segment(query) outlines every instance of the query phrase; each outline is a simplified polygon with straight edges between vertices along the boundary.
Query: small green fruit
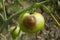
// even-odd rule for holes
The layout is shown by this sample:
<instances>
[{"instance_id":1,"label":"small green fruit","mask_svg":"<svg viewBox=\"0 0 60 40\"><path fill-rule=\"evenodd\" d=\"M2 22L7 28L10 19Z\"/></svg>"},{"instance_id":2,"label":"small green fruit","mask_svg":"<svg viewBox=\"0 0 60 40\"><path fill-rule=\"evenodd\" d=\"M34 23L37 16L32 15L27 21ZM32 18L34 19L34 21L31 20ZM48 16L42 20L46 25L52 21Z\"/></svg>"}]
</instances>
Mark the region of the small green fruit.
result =
<instances>
[{"instance_id":1,"label":"small green fruit","mask_svg":"<svg viewBox=\"0 0 60 40\"><path fill-rule=\"evenodd\" d=\"M40 13L34 12L33 14L25 13L26 14L21 14L19 18L19 24L22 31L28 33L35 33L42 30L44 27L44 21L45 23L44 18Z\"/></svg>"},{"instance_id":2,"label":"small green fruit","mask_svg":"<svg viewBox=\"0 0 60 40\"><path fill-rule=\"evenodd\" d=\"M20 28L18 27L15 28L15 26L11 26L13 27L10 27L9 31L10 31L12 38L16 38L19 34L19 32Z\"/></svg>"}]
</instances>

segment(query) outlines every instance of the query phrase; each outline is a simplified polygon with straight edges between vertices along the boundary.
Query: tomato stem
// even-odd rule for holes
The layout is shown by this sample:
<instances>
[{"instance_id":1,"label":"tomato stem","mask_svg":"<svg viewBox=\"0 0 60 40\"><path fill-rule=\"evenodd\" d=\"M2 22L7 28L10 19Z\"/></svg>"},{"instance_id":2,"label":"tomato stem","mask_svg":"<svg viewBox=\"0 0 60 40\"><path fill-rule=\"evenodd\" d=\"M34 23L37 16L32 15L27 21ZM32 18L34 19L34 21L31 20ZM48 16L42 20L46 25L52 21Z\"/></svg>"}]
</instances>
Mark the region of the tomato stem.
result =
<instances>
[{"instance_id":1,"label":"tomato stem","mask_svg":"<svg viewBox=\"0 0 60 40\"><path fill-rule=\"evenodd\" d=\"M51 16L58 26L60 27L60 23L58 21L54 16L50 10L49 8L48 8L44 5L42 5L43 9L48 11Z\"/></svg>"},{"instance_id":2,"label":"tomato stem","mask_svg":"<svg viewBox=\"0 0 60 40\"><path fill-rule=\"evenodd\" d=\"M12 13L14 14L12 15L4 22L0 28L0 34L6 26L12 21L12 19L21 14L27 12L25 11L29 11L34 8L39 7L43 4L47 2L48 1L44 1L42 2L36 3L32 5L31 5L28 7L18 11L16 13Z\"/></svg>"},{"instance_id":3,"label":"tomato stem","mask_svg":"<svg viewBox=\"0 0 60 40\"><path fill-rule=\"evenodd\" d=\"M5 5L5 0L2 0L3 8L4 14L3 15L5 20L7 20L6 10Z\"/></svg>"},{"instance_id":4,"label":"tomato stem","mask_svg":"<svg viewBox=\"0 0 60 40\"><path fill-rule=\"evenodd\" d=\"M4 36L1 32L0 35L1 36L5 39L3 40L7 40L6 37L7 36Z\"/></svg>"},{"instance_id":5,"label":"tomato stem","mask_svg":"<svg viewBox=\"0 0 60 40\"><path fill-rule=\"evenodd\" d=\"M4 22L4 18L2 14L0 14L0 16Z\"/></svg>"},{"instance_id":6,"label":"tomato stem","mask_svg":"<svg viewBox=\"0 0 60 40\"><path fill-rule=\"evenodd\" d=\"M5 6L5 0L2 0L3 8L4 13L3 14L5 20L7 20L7 18Z\"/></svg>"}]
</instances>

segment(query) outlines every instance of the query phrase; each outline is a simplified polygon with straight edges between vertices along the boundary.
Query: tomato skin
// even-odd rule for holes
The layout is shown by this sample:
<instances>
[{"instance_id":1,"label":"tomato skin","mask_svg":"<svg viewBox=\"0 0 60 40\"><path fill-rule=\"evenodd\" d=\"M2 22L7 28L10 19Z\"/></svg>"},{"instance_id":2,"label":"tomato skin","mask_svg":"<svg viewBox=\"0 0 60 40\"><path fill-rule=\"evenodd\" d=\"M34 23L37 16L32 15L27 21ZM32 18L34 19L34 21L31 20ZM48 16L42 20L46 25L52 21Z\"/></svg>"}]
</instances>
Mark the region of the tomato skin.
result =
<instances>
[{"instance_id":1,"label":"tomato skin","mask_svg":"<svg viewBox=\"0 0 60 40\"><path fill-rule=\"evenodd\" d=\"M19 20L19 24L22 31L28 33L35 33L43 29L44 27L44 25L45 21L43 16L39 13L38 12L34 12L33 14L26 13L23 15L24 14L20 15ZM25 17L28 16L30 15L34 16L36 20L36 24L31 28L27 28L27 26L25 26L23 22ZM28 23L27 22L27 24L28 24Z\"/></svg>"},{"instance_id":2,"label":"tomato skin","mask_svg":"<svg viewBox=\"0 0 60 40\"><path fill-rule=\"evenodd\" d=\"M11 26L13 27L10 27L9 31L12 37L12 38L16 38L19 34L20 28L18 26L15 30L15 26Z\"/></svg>"}]
</instances>

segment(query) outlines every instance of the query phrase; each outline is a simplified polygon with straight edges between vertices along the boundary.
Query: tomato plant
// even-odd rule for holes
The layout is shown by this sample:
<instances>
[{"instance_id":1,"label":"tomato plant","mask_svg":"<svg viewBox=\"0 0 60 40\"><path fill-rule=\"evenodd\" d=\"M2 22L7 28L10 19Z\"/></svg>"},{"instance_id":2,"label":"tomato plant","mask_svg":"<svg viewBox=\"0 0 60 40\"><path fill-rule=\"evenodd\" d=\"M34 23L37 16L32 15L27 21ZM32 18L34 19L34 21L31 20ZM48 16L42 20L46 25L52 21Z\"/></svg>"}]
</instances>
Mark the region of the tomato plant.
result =
<instances>
[{"instance_id":1,"label":"tomato plant","mask_svg":"<svg viewBox=\"0 0 60 40\"><path fill-rule=\"evenodd\" d=\"M31 1L31 3L29 4L29 6L25 7L26 5L22 2L20 0L1 0L2 3L0 4L0 9L2 9L2 11L0 10L1 12L0 12L0 33L2 33L3 30L4 30L4 28L6 28L9 25L11 26L11 24L9 24L12 21L13 18L15 20L16 17L19 16L19 17L18 17L19 19L18 19L19 21L18 21L20 27L16 27L14 26L9 29L10 30L10 33L13 38L16 38L19 35L19 32L21 27L21 30L26 33L35 33L42 30L44 28L45 20L44 20L44 17L42 16L43 15L37 12L32 13L33 11L32 10L37 11L35 9L37 9L39 7L39 9L41 9L44 12L45 11L45 12L48 11L53 20L52 18L60 28L60 24L57 19L60 19L60 16L58 15L59 12L58 12L59 6L60 6L58 1L57 1L56 0L54 1L54 0L52 1L52 3L50 3L51 2L50 0L45 0L45 1L39 0L37 1L37 0L33 0L33 1ZM32 14L29 13L26 13L28 11L31 12ZM51 4L53 3L54 5L51 6ZM30 5L32 3L32 5ZM23 6L22 4L24 4ZM38 1L40 1L38 2ZM47 3L45 4L45 3ZM48 5L48 4L50 4ZM58 6L56 7L56 6ZM55 18L55 17L57 17ZM30 1L29 2L30 2ZM58 3L57 3L58 2ZM28 3L27 3L28 4ZM57 3L57 4L56 3ZM17 6L16 6L17 5ZM20 8L21 7L21 8ZM20 16L19 16L20 15ZM57 18L57 19L56 19ZM13 25L13 24L12 25Z\"/></svg>"}]
</instances>

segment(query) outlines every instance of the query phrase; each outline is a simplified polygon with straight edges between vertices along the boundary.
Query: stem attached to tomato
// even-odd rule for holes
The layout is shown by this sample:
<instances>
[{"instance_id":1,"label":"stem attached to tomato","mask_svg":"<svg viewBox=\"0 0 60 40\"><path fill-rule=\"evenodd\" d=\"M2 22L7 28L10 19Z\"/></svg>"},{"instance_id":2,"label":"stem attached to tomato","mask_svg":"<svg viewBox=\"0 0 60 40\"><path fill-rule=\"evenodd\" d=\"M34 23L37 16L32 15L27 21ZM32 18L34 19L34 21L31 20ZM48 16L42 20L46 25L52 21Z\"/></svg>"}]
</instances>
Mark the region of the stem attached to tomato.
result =
<instances>
[{"instance_id":1,"label":"stem attached to tomato","mask_svg":"<svg viewBox=\"0 0 60 40\"><path fill-rule=\"evenodd\" d=\"M0 34L6 26L10 23L12 19L21 14L27 12L25 11L29 11L34 8L39 7L43 4L47 2L48 1L42 1L44 2L36 3L24 9L20 10L15 13L12 14L14 15L12 15L4 22L0 28Z\"/></svg>"}]
</instances>

